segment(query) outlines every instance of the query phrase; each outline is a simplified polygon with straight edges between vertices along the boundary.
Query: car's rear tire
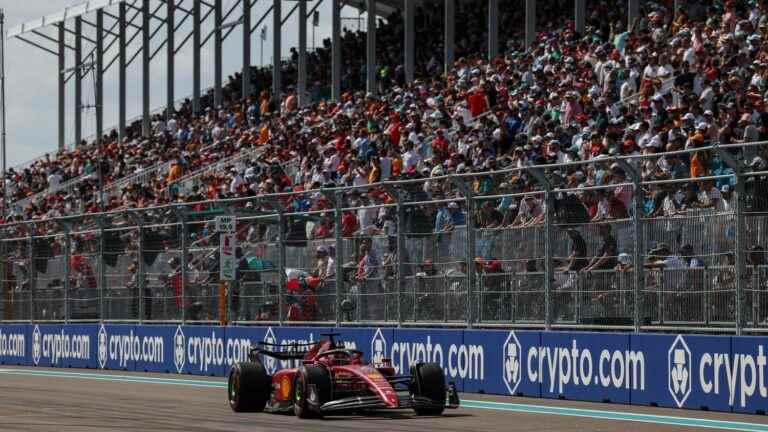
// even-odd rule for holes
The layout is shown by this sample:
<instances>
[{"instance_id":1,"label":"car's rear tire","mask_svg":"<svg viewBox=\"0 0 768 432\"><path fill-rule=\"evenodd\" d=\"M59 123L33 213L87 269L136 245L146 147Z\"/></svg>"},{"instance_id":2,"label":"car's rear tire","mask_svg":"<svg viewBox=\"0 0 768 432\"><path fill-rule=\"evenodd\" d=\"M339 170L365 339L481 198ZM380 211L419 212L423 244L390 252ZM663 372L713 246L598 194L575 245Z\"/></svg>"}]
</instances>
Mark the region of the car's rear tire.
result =
<instances>
[{"instance_id":1,"label":"car's rear tire","mask_svg":"<svg viewBox=\"0 0 768 432\"><path fill-rule=\"evenodd\" d=\"M429 407L427 408L419 407L413 408L417 415L441 415L445 409L446 391L445 375L443 369L438 365L434 363L418 363L412 372L411 393L415 396L425 397L441 405L438 407Z\"/></svg>"},{"instance_id":2,"label":"car's rear tire","mask_svg":"<svg viewBox=\"0 0 768 432\"><path fill-rule=\"evenodd\" d=\"M271 387L271 380L264 367L261 363L246 362L233 365L230 371L228 383L228 398L231 409L236 412L260 412L264 410L266 404L270 397Z\"/></svg>"},{"instance_id":3,"label":"car's rear tire","mask_svg":"<svg viewBox=\"0 0 768 432\"><path fill-rule=\"evenodd\" d=\"M305 365L297 372L294 383L293 394L293 400L294 414L299 418L305 419L323 417L317 408L321 407L325 403L331 400L331 380L328 371L322 367ZM314 386L315 390L314 395L310 390L310 386ZM315 396L318 400L310 400Z\"/></svg>"}]
</instances>

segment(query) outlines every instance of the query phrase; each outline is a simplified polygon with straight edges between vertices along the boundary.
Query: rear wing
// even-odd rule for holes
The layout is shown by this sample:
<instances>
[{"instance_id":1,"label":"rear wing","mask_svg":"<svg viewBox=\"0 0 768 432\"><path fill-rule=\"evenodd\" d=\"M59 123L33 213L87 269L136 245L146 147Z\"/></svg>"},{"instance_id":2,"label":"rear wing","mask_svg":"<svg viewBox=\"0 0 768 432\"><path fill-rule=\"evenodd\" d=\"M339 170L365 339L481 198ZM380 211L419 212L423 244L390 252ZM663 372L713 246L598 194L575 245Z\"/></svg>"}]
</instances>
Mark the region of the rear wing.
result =
<instances>
[{"instance_id":1,"label":"rear wing","mask_svg":"<svg viewBox=\"0 0 768 432\"><path fill-rule=\"evenodd\" d=\"M271 343L261 341L263 342L258 342L256 347L251 349L249 357L251 361L255 361L258 357L258 355L263 355L280 360L302 360L319 341L315 342L282 344Z\"/></svg>"}]
</instances>

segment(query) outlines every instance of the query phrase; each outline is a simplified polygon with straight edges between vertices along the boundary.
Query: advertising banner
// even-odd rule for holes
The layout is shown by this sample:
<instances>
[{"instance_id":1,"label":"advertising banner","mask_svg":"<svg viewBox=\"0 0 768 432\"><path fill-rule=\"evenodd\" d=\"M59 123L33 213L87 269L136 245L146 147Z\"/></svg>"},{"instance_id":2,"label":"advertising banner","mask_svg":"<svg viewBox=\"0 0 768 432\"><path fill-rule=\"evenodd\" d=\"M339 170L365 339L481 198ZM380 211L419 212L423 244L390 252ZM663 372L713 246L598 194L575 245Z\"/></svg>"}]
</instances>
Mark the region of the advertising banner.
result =
<instances>
[{"instance_id":1,"label":"advertising banner","mask_svg":"<svg viewBox=\"0 0 768 432\"><path fill-rule=\"evenodd\" d=\"M70 368L96 368L98 351L97 335L98 325L40 325L32 325L31 337L32 341L31 356L32 364L36 366L46 366Z\"/></svg>"},{"instance_id":2,"label":"advertising banner","mask_svg":"<svg viewBox=\"0 0 768 432\"><path fill-rule=\"evenodd\" d=\"M471 350L465 348L467 365L478 356L478 347L482 347L483 366L482 370L484 379L480 380L468 378L464 380L463 391L534 397L541 397L541 386L539 380L539 376L534 373L539 369L526 367L529 361L538 366L538 358L536 354L540 345L540 332L532 331L511 331L469 330L464 332L464 343L466 347L475 347ZM459 368L464 367L463 354L459 359Z\"/></svg>"},{"instance_id":3,"label":"advertising banner","mask_svg":"<svg viewBox=\"0 0 768 432\"><path fill-rule=\"evenodd\" d=\"M525 380L537 378L541 386L541 397L605 402L630 403L630 389L644 389L646 366L643 353L637 353L630 349L629 334L613 333L541 332L541 344L535 351L529 348L525 357Z\"/></svg>"},{"instance_id":4,"label":"advertising banner","mask_svg":"<svg viewBox=\"0 0 768 432\"><path fill-rule=\"evenodd\" d=\"M389 358L397 374L407 375L418 362L434 362L441 366L448 382L454 381L460 391L507 395L636 404L680 408L761 413L768 411L767 345L765 337L533 331L346 327L279 327L148 325L78 325L10 324L0 326L0 365L19 365L102 369L215 376L226 376L232 364L248 361L250 350L265 341L275 350L306 349L306 345L325 338L324 334L337 332L345 347L362 351L367 359L378 366ZM262 357L269 374L280 369L299 366L300 362Z\"/></svg>"},{"instance_id":5,"label":"advertising banner","mask_svg":"<svg viewBox=\"0 0 768 432\"><path fill-rule=\"evenodd\" d=\"M28 364L28 359L31 353L31 343L29 329L28 325L21 324L19 325L0 325L0 365L23 365Z\"/></svg>"},{"instance_id":6,"label":"advertising banner","mask_svg":"<svg viewBox=\"0 0 768 432\"><path fill-rule=\"evenodd\" d=\"M726 411L730 411L733 405L729 401L730 383L735 384L731 362L731 337L722 336L672 335L630 335L632 350L645 356L645 389L632 389L631 403L639 405L656 405L665 407L703 409ZM714 364L714 359L718 359L718 365Z\"/></svg>"}]
</instances>

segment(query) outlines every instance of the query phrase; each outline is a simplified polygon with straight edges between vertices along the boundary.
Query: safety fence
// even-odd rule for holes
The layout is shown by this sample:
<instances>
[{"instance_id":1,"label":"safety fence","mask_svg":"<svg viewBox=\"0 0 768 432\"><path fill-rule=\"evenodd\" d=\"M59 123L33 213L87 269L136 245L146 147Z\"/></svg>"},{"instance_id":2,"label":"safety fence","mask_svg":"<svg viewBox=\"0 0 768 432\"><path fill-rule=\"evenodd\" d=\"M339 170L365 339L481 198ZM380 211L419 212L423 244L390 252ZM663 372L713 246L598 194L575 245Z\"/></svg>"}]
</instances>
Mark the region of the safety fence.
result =
<instances>
[{"instance_id":1,"label":"safety fence","mask_svg":"<svg viewBox=\"0 0 768 432\"><path fill-rule=\"evenodd\" d=\"M285 193L8 224L0 227L0 317L3 321L70 322L296 323L309 322L338 325L516 326L538 328L598 328L643 331L677 330L723 332L762 332L768 328L768 263L762 248L768 241L768 172L747 171L740 152L749 146L717 146L664 154L386 182L370 185ZM650 180L636 174L650 165L704 151L711 153L710 160L723 162L707 178ZM213 220L221 214L237 217L236 281L220 281L219 237ZM569 186L566 179L589 170L613 172L611 180L595 185Z\"/></svg>"},{"instance_id":2,"label":"safety fence","mask_svg":"<svg viewBox=\"0 0 768 432\"><path fill-rule=\"evenodd\" d=\"M0 365L102 369L214 376L226 376L232 364L248 361L251 348L261 341L287 346L321 340L323 333L338 332L345 347L362 351L367 361L379 366L388 359L396 374L406 376L417 363L430 362L439 364L447 377L462 392L563 399L730 412L765 414L766 350L765 337L645 333L548 331L476 329L441 329L381 327L142 325L98 324L40 324L0 324ZM280 369L300 366L300 361L263 357L262 361L268 373L273 374Z\"/></svg>"}]
</instances>

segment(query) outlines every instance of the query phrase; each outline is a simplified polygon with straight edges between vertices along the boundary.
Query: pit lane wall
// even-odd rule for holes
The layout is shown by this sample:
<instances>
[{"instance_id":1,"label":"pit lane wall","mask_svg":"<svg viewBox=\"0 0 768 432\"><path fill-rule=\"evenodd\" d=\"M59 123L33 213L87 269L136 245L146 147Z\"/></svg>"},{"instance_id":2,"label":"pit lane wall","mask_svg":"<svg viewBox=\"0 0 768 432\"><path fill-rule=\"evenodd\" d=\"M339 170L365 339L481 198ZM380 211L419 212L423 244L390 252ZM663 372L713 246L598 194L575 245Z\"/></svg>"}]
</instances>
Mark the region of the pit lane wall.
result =
<instances>
[{"instance_id":1,"label":"pit lane wall","mask_svg":"<svg viewBox=\"0 0 768 432\"><path fill-rule=\"evenodd\" d=\"M752 413L768 412L767 354L768 337L610 333L376 328L246 327L186 326L0 324L0 364L158 372L198 375L224 376L232 363L246 360L250 348L258 341L284 344L317 341L322 333L338 331L348 347L361 350L376 364L389 357L398 374L408 374L411 366L421 361L436 362L443 366L448 380L454 381L460 391L577 400ZM266 359L265 364L270 374L281 368L294 366L292 362Z\"/></svg>"}]
</instances>

